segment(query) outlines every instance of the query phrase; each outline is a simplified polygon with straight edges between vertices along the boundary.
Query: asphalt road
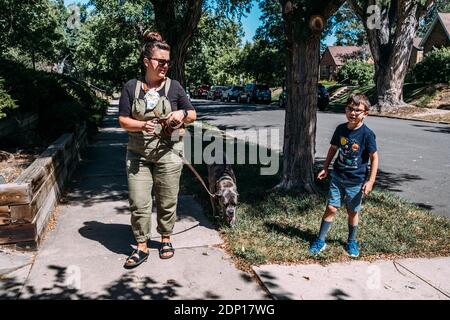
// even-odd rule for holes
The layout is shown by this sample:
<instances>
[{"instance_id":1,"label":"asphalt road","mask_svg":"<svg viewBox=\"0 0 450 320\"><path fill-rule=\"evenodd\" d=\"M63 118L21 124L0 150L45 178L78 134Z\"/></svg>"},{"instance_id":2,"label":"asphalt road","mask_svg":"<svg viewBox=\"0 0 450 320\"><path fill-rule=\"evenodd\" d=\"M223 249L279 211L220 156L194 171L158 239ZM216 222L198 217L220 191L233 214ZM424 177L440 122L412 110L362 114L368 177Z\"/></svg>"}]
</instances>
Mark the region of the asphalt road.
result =
<instances>
[{"instance_id":1,"label":"asphalt road","mask_svg":"<svg viewBox=\"0 0 450 320\"><path fill-rule=\"evenodd\" d=\"M376 134L380 160L380 166L377 178L377 186L393 192L408 200L436 213L450 218L450 126L441 124L370 116L364 121ZM203 100L192 100L198 112L198 120L205 121L222 129L229 130L268 129L272 128L279 129L279 136L278 143L275 148L281 151L283 143L284 109L279 109L275 106L238 104L234 103L222 103ZM344 114L318 112L318 121L316 145L316 159L325 159L332 133L337 125L346 121Z\"/></svg>"}]
</instances>

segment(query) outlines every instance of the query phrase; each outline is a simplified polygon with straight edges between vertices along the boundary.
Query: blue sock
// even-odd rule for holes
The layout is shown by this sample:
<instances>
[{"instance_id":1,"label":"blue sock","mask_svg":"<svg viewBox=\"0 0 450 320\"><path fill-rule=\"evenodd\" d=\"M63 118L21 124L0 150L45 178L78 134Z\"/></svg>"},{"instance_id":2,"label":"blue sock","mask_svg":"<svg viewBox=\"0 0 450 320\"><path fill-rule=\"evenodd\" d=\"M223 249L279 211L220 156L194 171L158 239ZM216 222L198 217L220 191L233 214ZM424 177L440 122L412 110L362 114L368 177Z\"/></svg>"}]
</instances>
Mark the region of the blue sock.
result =
<instances>
[{"instance_id":1,"label":"blue sock","mask_svg":"<svg viewBox=\"0 0 450 320\"><path fill-rule=\"evenodd\" d=\"M331 220L330 222L323 220L322 220L321 224L318 238L324 242L327 235L332 224Z\"/></svg>"},{"instance_id":2,"label":"blue sock","mask_svg":"<svg viewBox=\"0 0 450 320\"><path fill-rule=\"evenodd\" d=\"M348 224L349 230L348 242L349 241L356 241L356 237L358 226L359 225L353 225L355 226Z\"/></svg>"}]
</instances>

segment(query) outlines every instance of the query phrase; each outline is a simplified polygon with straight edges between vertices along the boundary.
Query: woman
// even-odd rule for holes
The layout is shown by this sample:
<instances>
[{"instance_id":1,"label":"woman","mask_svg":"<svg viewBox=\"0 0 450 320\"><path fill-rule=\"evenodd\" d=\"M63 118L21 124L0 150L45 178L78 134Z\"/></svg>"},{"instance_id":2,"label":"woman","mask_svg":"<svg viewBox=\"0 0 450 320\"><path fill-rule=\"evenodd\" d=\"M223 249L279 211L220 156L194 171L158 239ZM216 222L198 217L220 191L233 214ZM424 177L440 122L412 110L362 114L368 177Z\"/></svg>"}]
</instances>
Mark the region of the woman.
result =
<instances>
[{"instance_id":1,"label":"woman","mask_svg":"<svg viewBox=\"0 0 450 320\"><path fill-rule=\"evenodd\" d=\"M175 254L170 239L176 218L177 201L182 164L182 160L174 153L183 151L183 142L182 138L175 139L169 136L171 129L167 130L167 126L176 127L195 121L196 113L182 87L178 81L169 79L166 75L170 64L170 46L164 41L159 33L153 32L147 32L144 36L144 43L141 53L141 58L145 72L142 78L128 81L123 88L119 104L119 122L122 128L128 131L129 138L126 159L132 229L137 243L137 247L128 258L124 266L126 268L134 268L147 260L149 252L147 242L150 238L152 203L152 187L154 189L157 211L157 230L161 237L159 253L160 258L165 259L171 258Z\"/></svg>"}]
</instances>

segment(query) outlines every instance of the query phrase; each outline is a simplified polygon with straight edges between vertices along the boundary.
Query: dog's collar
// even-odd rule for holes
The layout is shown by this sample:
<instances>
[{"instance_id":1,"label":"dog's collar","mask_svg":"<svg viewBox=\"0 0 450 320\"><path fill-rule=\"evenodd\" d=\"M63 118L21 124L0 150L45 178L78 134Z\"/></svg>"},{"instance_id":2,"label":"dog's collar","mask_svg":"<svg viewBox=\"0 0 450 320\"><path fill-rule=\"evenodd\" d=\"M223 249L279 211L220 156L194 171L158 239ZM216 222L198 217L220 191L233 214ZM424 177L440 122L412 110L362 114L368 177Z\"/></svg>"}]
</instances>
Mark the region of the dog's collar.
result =
<instances>
[{"instance_id":1,"label":"dog's collar","mask_svg":"<svg viewBox=\"0 0 450 320\"><path fill-rule=\"evenodd\" d=\"M226 180L230 180L233 181L233 178L231 176L227 175L223 175L223 176L219 178L216 182L216 186L220 181Z\"/></svg>"}]
</instances>

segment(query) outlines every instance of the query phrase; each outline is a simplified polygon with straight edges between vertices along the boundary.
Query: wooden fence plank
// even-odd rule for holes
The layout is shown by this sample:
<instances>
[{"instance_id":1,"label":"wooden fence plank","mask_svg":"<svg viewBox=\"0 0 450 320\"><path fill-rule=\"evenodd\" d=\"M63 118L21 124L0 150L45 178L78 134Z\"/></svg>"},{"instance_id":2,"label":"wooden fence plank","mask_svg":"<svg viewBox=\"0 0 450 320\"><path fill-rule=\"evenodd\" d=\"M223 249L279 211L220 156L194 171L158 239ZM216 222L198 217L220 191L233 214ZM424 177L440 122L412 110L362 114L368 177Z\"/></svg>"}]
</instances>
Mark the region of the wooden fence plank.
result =
<instances>
[{"instance_id":1,"label":"wooden fence plank","mask_svg":"<svg viewBox=\"0 0 450 320\"><path fill-rule=\"evenodd\" d=\"M0 206L11 205L28 204L31 200L31 195L30 188L29 184L25 183L20 184L16 183L10 183L6 184L0 184Z\"/></svg>"},{"instance_id":2,"label":"wooden fence plank","mask_svg":"<svg viewBox=\"0 0 450 320\"><path fill-rule=\"evenodd\" d=\"M50 191L54 188L58 191L57 195L59 196L63 187L64 183L67 178L67 167L61 165L60 167L53 171L48 175L46 180L42 183L41 187L35 192L30 204L19 206L11 206L11 216L13 223L25 223L32 222L35 216L46 200Z\"/></svg>"},{"instance_id":3,"label":"wooden fence plank","mask_svg":"<svg viewBox=\"0 0 450 320\"><path fill-rule=\"evenodd\" d=\"M39 237L46 226L57 204L58 196L58 191L55 185L49 192L44 204L41 207L37 213L34 218L33 223L36 227L36 233Z\"/></svg>"},{"instance_id":4,"label":"wooden fence plank","mask_svg":"<svg viewBox=\"0 0 450 320\"><path fill-rule=\"evenodd\" d=\"M12 224L10 225L5 225L0 227L0 244L15 243L25 241L32 241L36 239L36 230L35 225L31 224Z\"/></svg>"},{"instance_id":5,"label":"wooden fence plank","mask_svg":"<svg viewBox=\"0 0 450 320\"><path fill-rule=\"evenodd\" d=\"M9 214L10 212L10 207L8 206L0 206L0 215L3 214Z\"/></svg>"},{"instance_id":6,"label":"wooden fence plank","mask_svg":"<svg viewBox=\"0 0 450 320\"><path fill-rule=\"evenodd\" d=\"M10 213L9 206L0 206L0 225L10 224L11 222L11 218Z\"/></svg>"}]
</instances>

